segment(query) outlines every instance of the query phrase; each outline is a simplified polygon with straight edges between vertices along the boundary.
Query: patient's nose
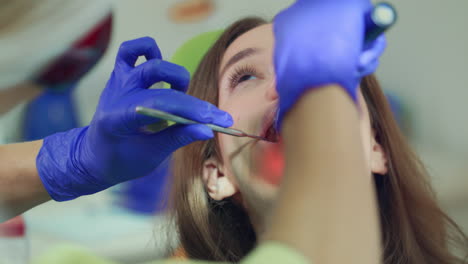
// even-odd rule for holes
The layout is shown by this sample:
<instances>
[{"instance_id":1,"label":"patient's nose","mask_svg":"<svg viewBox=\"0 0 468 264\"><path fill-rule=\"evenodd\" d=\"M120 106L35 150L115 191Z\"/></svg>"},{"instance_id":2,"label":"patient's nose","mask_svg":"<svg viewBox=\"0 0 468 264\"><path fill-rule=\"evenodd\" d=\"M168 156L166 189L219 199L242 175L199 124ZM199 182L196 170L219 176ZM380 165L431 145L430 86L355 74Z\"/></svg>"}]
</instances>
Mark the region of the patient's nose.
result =
<instances>
[{"instance_id":1,"label":"patient's nose","mask_svg":"<svg viewBox=\"0 0 468 264\"><path fill-rule=\"evenodd\" d=\"M271 82L267 84L266 92L265 95L267 99L272 101L277 100L278 100L278 94L276 88L276 82L277 81L273 80Z\"/></svg>"}]
</instances>

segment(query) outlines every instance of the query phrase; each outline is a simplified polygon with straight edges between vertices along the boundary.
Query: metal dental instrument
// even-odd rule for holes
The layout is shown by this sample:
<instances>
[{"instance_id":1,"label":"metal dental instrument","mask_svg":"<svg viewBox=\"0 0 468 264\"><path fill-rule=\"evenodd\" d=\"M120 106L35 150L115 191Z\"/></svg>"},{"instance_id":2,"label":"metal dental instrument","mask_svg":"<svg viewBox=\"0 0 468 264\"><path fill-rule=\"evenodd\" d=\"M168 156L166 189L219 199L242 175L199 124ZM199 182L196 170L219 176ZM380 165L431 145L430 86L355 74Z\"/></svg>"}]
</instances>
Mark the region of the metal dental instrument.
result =
<instances>
[{"instance_id":1,"label":"metal dental instrument","mask_svg":"<svg viewBox=\"0 0 468 264\"><path fill-rule=\"evenodd\" d=\"M162 111L144 107L140 106L136 106L136 113L160 119L167 121L170 121L181 124L203 124L203 123L196 122L191 120L187 119ZM226 128L219 126L211 124L204 124L214 131L234 136L239 137L247 137L266 141L273 142L265 138L249 134L246 133L240 130L230 128Z\"/></svg>"}]
</instances>

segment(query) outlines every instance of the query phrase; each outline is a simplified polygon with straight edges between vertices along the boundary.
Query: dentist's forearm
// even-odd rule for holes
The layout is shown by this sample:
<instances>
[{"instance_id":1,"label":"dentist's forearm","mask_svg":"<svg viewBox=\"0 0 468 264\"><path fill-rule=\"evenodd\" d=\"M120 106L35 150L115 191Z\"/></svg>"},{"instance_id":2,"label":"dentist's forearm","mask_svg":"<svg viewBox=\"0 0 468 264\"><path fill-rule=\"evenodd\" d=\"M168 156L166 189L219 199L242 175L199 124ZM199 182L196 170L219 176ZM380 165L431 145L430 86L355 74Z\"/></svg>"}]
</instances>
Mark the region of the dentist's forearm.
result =
<instances>
[{"instance_id":1,"label":"dentist's forearm","mask_svg":"<svg viewBox=\"0 0 468 264\"><path fill-rule=\"evenodd\" d=\"M326 264L339 264L346 263L373 264L380 263L380 235L376 203L372 180L365 168L363 152L360 137L357 107L346 93L338 86L329 85L306 93L286 116L282 127L285 147L286 169L280 196L276 207L273 212L271 225L265 239L279 241L295 248L313 263Z\"/></svg>"},{"instance_id":2,"label":"dentist's forearm","mask_svg":"<svg viewBox=\"0 0 468 264\"><path fill-rule=\"evenodd\" d=\"M36 169L36 157L42 145L42 140L29 142L5 145L0 145L0 222L7 220L51 199L44 187Z\"/></svg>"}]
</instances>

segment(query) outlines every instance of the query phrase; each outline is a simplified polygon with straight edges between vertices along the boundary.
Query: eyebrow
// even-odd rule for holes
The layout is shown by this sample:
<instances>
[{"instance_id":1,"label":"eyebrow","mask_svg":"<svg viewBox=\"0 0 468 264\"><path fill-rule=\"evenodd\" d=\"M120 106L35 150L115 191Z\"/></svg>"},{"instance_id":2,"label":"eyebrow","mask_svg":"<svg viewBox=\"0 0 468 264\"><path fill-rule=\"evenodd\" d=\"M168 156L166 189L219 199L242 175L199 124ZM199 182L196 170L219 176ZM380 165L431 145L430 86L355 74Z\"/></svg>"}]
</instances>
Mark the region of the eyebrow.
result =
<instances>
[{"instance_id":1,"label":"eyebrow","mask_svg":"<svg viewBox=\"0 0 468 264\"><path fill-rule=\"evenodd\" d=\"M257 48L247 48L237 53L228 60L228 61L223 68L221 72L220 76L223 76L227 69L239 61L247 57L254 55L254 54L259 52L259 49Z\"/></svg>"}]
</instances>

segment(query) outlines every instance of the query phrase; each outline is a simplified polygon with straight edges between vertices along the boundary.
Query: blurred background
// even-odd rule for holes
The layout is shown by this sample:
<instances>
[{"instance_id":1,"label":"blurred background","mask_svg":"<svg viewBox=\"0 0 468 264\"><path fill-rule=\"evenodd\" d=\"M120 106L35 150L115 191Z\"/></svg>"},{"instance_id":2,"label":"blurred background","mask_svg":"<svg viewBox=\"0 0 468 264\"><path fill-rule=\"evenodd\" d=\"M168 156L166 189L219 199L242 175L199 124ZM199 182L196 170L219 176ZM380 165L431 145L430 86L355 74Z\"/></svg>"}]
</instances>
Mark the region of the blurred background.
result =
<instances>
[{"instance_id":1,"label":"blurred background","mask_svg":"<svg viewBox=\"0 0 468 264\"><path fill-rule=\"evenodd\" d=\"M468 35L466 31L468 24L468 0L439 1L435 0L417 1L394 0L389 2L395 6L399 14L399 21L387 34L388 46L377 75L390 100L402 128L431 173L433 185L445 210L468 232ZM86 72L81 79L59 83L46 72L34 83L25 88L18 89L22 94L9 95L23 102L9 110L4 103L0 116L0 144L36 139L51 133L89 124L101 93L112 70L119 45L124 41L144 36L152 36L157 42L165 59L169 59L184 42L204 32L221 29L237 19L251 15L270 19L280 10L294 1L288 0L148 0L124 1L110 0L84 34L100 36L83 40L80 45L93 44L93 53L84 55L89 60L81 71ZM119 204L117 196L139 186L119 186L94 196L80 198L65 204L50 202L36 208L25 214L27 233L32 256L40 254L54 245L66 242L79 244L101 255L125 262L138 258L143 260L164 254L166 245L159 238L158 227L165 228L166 221L161 207L137 208L128 205L118 206L108 206ZM48 36L47 30L55 30L50 26L42 36L38 35L36 41ZM47 53L56 46L46 46L40 53ZM83 25L91 22L90 18L83 18ZM38 51L29 50L25 44L25 54ZM58 5L73 1L54 1ZM0 58L3 51L0 33ZM65 22L67 16L63 17L55 23ZM155 183L154 188L161 188L161 183ZM76 39L67 46L77 45ZM153 232L157 233L158 240L154 238Z\"/></svg>"}]
</instances>

